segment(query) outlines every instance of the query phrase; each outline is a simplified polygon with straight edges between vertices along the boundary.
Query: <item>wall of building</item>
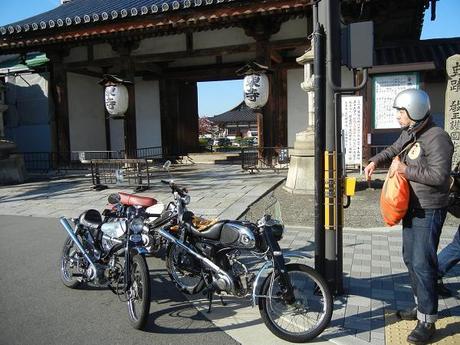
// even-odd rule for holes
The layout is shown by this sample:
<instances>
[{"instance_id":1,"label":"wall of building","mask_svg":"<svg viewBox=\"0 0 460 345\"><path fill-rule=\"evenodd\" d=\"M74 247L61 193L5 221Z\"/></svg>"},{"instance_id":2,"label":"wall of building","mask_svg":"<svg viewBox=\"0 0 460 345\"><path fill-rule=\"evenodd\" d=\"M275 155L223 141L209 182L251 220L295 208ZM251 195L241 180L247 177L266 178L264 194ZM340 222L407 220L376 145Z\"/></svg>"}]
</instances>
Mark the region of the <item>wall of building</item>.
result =
<instances>
[{"instance_id":1,"label":"wall of building","mask_svg":"<svg viewBox=\"0 0 460 345\"><path fill-rule=\"evenodd\" d=\"M159 85L159 81L144 81L140 78L136 78L135 83L136 111L137 146L139 148L162 146L161 137L161 123L160 108Z\"/></svg>"},{"instance_id":2,"label":"wall of building","mask_svg":"<svg viewBox=\"0 0 460 345\"><path fill-rule=\"evenodd\" d=\"M300 88L300 84L303 80L303 71L302 67L297 69L292 69L287 71L287 113L288 143L287 141L288 146L293 146L296 137L296 133L303 131L307 128L307 117L308 105L306 92Z\"/></svg>"},{"instance_id":3,"label":"wall of building","mask_svg":"<svg viewBox=\"0 0 460 345\"><path fill-rule=\"evenodd\" d=\"M295 19L282 23L279 32L271 36L270 40L272 41L277 40L281 40L293 38L308 37L308 23L307 18L301 18L299 19Z\"/></svg>"},{"instance_id":4,"label":"wall of building","mask_svg":"<svg viewBox=\"0 0 460 345\"><path fill-rule=\"evenodd\" d=\"M98 84L99 78L92 77L73 73L67 73L68 102L69 116L69 127L70 147L71 151L93 151L106 150L105 110L103 92L103 88Z\"/></svg>"},{"instance_id":5,"label":"wall of building","mask_svg":"<svg viewBox=\"0 0 460 345\"><path fill-rule=\"evenodd\" d=\"M51 152L50 107L50 103L48 95L48 87L49 73L38 74L34 73L32 74L25 74L18 76L9 76L5 77L6 87L7 85L5 101L8 106L8 108L4 115L5 121L5 137L15 142L20 152Z\"/></svg>"},{"instance_id":6,"label":"wall of building","mask_svg":"<svg viewBox=\"0 0 460 345\"><path fill-rule=\"evenodd\" d=\"M235 45L251 43L255 43L255 40L245 34L244 29L240 28L230 28L226 29L207 31L197 32L193 34L193 45L194 49L201 49Z\"/></svg>"},{"instance_id":7,"label":"wall of building","mask_svg":"<svg viewBox=\"0 0 460 345\"><path fill-rule=\"evenodd\" d=\"M109 121L110 135L110 150L115 151L119 151L124 150L124 121L121 119L110 119Z\"/></svg>"},{"instance_id":8,"label":"wall of building","mask_svg":"<svg viewBox=\"0 0 460 345\"><path fill-rule=\"evenodd\" d=\"M435 122L440 126L444 126L445 105L445 101L446 83L444 82L437 83L425 83L423 87L428 94L430 98L431 108L431 113Z\"/></svg>"},{"instance_id":9,"label":"wall of building","mask_svg":"<svg viewBox=\"0 0 460 345\"><path fill-rule=\"evenodd\" d=\"M186 34L181 34L179 35L172 35L143 39L140 43L138 49L134 50L132 54L134 55L147 54L153 54L182 51L186 50Z\"/></svg>"},{"instance_id":10,"label":"wall of building","mask_svg":"<svg viewBox=\"0 0 460 345\"><path fill-rule=\"evenodd\" d=\"M66 63L85 61L88 59L88 52L87 54L88 48L85 46L78 46L80 47L75 47L70 49L68 55L63 58L63 62Z\"/></svg>"}]
</instances>

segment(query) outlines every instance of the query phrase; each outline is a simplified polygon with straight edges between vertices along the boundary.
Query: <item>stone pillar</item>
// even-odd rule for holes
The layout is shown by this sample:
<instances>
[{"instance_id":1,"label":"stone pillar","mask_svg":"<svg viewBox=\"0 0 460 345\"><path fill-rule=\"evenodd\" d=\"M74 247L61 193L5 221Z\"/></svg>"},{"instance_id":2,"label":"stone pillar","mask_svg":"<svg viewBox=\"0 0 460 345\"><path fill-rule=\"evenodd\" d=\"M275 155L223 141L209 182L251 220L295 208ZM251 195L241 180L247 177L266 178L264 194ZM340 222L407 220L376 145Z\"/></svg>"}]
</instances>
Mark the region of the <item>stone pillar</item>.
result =
<instances>
[{"instance_id":1,"label":"stone pillar","mask_svg":"<svg viewBox=\"0 0 460 345\"><path fill-rule=\"evenodd\" d=\"M449 57L446 61L447 82L445 98L445 129L449 134L454 145L454 153L452 159L453 168L460 160L460 55L456 54Z\"/></svg>"}]
</instances>

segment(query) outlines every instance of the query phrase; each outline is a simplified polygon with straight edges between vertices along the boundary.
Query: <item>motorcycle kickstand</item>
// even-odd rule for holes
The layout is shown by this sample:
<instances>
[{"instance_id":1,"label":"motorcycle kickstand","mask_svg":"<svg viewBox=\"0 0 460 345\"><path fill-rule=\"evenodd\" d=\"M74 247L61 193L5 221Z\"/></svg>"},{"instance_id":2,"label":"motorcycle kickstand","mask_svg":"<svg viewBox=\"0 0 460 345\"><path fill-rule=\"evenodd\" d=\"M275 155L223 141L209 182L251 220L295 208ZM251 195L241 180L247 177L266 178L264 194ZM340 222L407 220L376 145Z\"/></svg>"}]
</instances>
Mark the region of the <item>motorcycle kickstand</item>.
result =
<instances>
[{"instance_id":1,"label":"motorcycle kickstand","mask_svg":"<svg viewBox=\"0 0 460 345\"><path fill-rule=\"evenodd\" d=\"M207 313L211 313L212 304L213 298L213 293L215 293L211 290L210 289L207 293L208 300L209 304L208 305L208 309Z\"/></svg>"},{"instance_id":2,"label":"motorcycle kickstand","mask_svg":"<svg viewBox=\"0 0 460 345\"><path fill-rule=\"evenodd\" d=\"M227 306L227 301L226 303L223 299L223 296L220 296L220 300L223 306Z\"/></svg>"}]
</instances>

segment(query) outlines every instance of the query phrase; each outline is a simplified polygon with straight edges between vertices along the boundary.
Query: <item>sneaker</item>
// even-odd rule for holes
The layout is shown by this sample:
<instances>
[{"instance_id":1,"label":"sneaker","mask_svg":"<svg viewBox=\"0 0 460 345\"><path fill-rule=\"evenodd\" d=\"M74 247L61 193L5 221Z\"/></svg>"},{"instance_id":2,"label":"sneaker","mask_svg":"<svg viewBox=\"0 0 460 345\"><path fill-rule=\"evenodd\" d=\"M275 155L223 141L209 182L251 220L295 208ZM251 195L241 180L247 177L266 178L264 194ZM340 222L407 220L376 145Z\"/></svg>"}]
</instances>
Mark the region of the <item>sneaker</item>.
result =
<instances>
[{"instance_id":1,"label":"sneaker","mask_svg":"<svg viewBox=\"0 0 460 345\"><path fill-rule=\"evenodd\" d=\"M405 320L417 320L417 307L414 307L414 308L406 310L399 310L396 312L396 316L400 319Z\"/></svg>"},{"instance_id":2,"label":"sneaker","mask_svg":"<svg viewBox=\"0 0 460 345\"><path fill-rule=\"evenodd\" d=\"M419 345L420 344L426 344L433 336L435 332L436 328L434 323L430 323L426 322L418 321L417 325L413 331L411 332L407 338L408 343Z\"/></svg>"},{"instance_id":3,"label":"sneaker","mask_svg":"<svg viewBox=\"0 0 460 345\"><path fill-rule=\"evenodd\" d=\"M445 297L449 297L453 294L452 293L443 283L442 279L438 279L437 286L437 293L441 296Z\"/></svg>"}]
</instances>

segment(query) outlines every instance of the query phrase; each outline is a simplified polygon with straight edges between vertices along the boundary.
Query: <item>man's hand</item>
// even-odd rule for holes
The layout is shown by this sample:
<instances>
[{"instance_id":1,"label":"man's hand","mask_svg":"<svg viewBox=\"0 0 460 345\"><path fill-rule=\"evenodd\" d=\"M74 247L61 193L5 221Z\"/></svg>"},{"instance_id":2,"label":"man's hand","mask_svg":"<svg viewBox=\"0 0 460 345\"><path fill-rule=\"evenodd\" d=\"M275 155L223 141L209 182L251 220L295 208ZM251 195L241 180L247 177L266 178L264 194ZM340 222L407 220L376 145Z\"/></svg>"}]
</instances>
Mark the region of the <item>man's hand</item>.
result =
<instances>
[{"instance_id":1,"label":"man's hand","mask_svg":"<svg viewBox=\"0 0 460 345\"><path fill-rule=\"evenodd\" d=\"M373 162L371 162L365 167L364 172L365 178L368 182L371 178L371 174L372 175L376 167L375 163Z\"/></svg>"},{"instance_id":2,"label":"man's hand","mask_svg":"<svg viewBox=\"0 0 460 345\"><path fill-rule=\"evenodd\" d=\"M389 174L391 178L395 173L395 172L399 172L400 174L404 176L406 171L407 165L402 162L401 161L399 157L395 157L393 160L389 170Z\"/></svg>"}]
</instances>

